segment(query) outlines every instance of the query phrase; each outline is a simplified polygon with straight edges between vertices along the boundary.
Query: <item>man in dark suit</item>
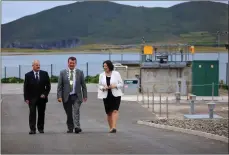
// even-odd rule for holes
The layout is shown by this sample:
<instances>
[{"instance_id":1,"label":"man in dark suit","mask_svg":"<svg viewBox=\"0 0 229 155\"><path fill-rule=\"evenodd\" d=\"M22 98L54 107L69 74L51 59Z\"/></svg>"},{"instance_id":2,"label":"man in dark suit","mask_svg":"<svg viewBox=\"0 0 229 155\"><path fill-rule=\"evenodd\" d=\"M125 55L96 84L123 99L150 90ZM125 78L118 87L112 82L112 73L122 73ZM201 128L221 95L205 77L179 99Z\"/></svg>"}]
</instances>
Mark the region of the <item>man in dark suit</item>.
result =
<instances>
[{"instance_id":1,"label":"man in dark suit","mask_svg":"<svg viewBox=\"0 0 229 155\"><path fill-rule=\"evenodd\" d=\"M38 115L37 128L40 133L44 133L44 126L45 114L46 104L48 101L48 96L51 88L50 79L48 73L45 71L40 70L40 62L37 60L35 60L32 65L33 69L33 70L25 74L24 89L24 99L27 104L28 104L30 112L29 115L29 120L30 130L29 134L36 134L36 108L38 111Z\"/></svg>"}]
</instances>

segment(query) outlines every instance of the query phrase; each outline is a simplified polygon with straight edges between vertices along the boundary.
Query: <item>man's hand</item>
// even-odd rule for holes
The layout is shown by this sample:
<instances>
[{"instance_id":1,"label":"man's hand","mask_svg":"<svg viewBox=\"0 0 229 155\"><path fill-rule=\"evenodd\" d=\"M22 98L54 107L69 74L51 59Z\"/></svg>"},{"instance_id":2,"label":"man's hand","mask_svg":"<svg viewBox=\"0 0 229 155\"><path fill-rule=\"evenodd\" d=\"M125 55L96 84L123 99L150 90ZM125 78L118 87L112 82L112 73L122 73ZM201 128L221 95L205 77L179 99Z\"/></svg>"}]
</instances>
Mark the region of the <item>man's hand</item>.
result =
<instances>
[{"instance_id":1,"label":"man's hand","mask_svg":"<svg viewBox=\"0 0 229 155\"><path fill-rule=\"evenodd\" d=\"M117 88L117 86L113 84L112 84L108 87L111 89Z\"/></svg>"},{"instance_id":2,"label":"man's hand","mask_svg":"<svg viewBox=\"0 0 229 155\"><path fill-rule=\"evenodd\" d=\"M62 102L62 98L58 98L58 102Z\"/></svg>"},{"instance_id":3,"label":"man's hand","mask_svg":"<svg viewBox=\"0 0 229 155\"><path fill-rule=\"evenodd\" d=\"M29 100L25 100L25 103L28 104L29 104Z\"/></svg>"},{"instance_id":4,"label":"man's hand","mask_svg":"<svg viewBox=\"0 0 229 155\"><path fill-rule=\"evenodd\" d=\"M45 98L45 95L43 94L39 97L41 98Z\"/></svg>"},{"instance_id":5,"label":"man's hand","mask_svg":"<svg viewBox=\"0 0 229 155\"><path fill-rule=\"evenodd\" d=\"M86 102L87 100L87 98L83 98L83 102Z\"/></svg>"}]
</instances>

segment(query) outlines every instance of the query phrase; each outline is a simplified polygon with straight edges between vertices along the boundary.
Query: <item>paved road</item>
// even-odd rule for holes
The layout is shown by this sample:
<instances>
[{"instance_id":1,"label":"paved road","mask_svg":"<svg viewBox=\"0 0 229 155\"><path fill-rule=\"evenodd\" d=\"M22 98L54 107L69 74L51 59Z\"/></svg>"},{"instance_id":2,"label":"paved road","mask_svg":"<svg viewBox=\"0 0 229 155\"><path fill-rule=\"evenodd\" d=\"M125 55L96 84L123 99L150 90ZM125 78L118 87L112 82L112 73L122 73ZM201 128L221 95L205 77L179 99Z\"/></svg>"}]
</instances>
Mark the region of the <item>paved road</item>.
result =
<instances>
[{"instance_id":1,"label":"paved road","mask_svg":"<svg viewBox=\"0 0 229 155\"><path fill-rule=\"evenodd\" d=\"M84 132L80 134L66 134L66 117L63 109L62 104L56 102L55 99L56 95L50 95L50 101L47 106L46 117L45 134L29 135L28 116L28 109L27 105L23 103L22 95L4 95L2 105L2 153L5 154L13 153L22 154L34 153L45 154L68 153L81 154L88 153L99 154L142 153L156 153L160 154L164 153L168 154L179 153L228 153L227 144L218 141L210 140L200 137L148 127L136 124L136 121L140 119L149 119L153 117L148 110L133 102L122 102L120 109L120 119L118 123L118 132L115 134L108 133L108 127L105 118L105 114L102 102L96 99L96 93L89 93L89 99L87 103L82 106L81 113L81 122Z\"/></svg>"}]
</instances>

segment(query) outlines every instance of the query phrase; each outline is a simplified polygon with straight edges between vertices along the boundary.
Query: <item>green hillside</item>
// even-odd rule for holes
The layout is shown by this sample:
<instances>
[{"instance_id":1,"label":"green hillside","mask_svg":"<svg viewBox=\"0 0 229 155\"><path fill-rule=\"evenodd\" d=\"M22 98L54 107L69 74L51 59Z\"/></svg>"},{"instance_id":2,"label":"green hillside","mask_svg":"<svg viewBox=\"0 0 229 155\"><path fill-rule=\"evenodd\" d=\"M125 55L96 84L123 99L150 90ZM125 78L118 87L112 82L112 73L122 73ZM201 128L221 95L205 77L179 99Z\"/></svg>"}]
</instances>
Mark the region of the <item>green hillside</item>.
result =
<instances>
[{"instance_id":1,"label":"green hillside","mask_svg":"<svg viewBox=\"0 0 229 155\"><path fill-rule=\"evenodd\" d=\"M65 39L78 38L82 44L100 43L109 44L133 44L141 42L143 35L145 39L152 42L189 42L198 41L211 43L215 43L216 39L215 31L224 31L228 29L228 5L223 3L202 1L203 2L188 2L176 5L169 8L153 8L135 7L109 2L102 1L100 2L86 1L57 7L28 16L22 18L6 24L2 24L1 30L2 32L2 47L6 46L11 43L18 42L22 44L37 43L41 43ZM228 37L221 37L221 42L225 41ZM205 36L197 35L204 31Z\"/></svg>"}]
</instances>

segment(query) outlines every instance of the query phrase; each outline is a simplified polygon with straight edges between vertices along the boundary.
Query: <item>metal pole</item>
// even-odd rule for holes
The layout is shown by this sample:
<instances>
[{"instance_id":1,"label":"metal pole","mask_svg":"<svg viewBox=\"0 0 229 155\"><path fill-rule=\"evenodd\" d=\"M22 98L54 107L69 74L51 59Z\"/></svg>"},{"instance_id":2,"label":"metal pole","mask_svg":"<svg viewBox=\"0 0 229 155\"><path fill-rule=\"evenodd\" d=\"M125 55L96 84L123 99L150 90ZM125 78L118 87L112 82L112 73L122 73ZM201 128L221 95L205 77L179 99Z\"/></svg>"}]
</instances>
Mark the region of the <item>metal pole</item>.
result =
<instances>
[{"instance_id":1,"label":"metal pole","mask_svg":"<svg viewBox=\"0 0 229 155\"><path fill-rule=\"evenodd\" d=\"M5 73L4 74L5 76L5 80L7 76L6 70L7 72L6 67L5 65L4 70Z\"/></svg>"},{"instance_id":2,"label":"metal pole","mask_svg":"<svg viewBox=\"0 0 229 155\"><path fill-rule=\"evenodd\" d=\"M137 103L139 103L139 90L138 88L137 97Z\"/></svg>"},{"instance_id":3,"label":"metal pole","mask_svg":"<svg viewBox=\"0 0 229 155\"><path fill-rule=\"evenodd\" d=\"M168 120L168 97L166 97L166 117Z\"/></svg>"},{"instance_id":4,"label":"metal pole","mask_svg":"<svg viewBox=\"0 0 229 155\"><path fill-rule=\"evenodd\" d=\"M160 109L159 114L161 117L161 93L160 95L160 104L159 104L160 106L159 111Z\"/></svg>"},{"instance_id":5,"label":"metal pole","mask_svg":"<svg viewBox=\"0 0 229 155\"><path fill-rule=\"evenodd\" d=\"M154 112L154 93L152 93L152 112Z\"/></svg>"},{"instance_id":6,"label":"metal pole","mask_svg":"<svg viewBox=\"0 0 229 155\"><path fill-rule=\"evenodd\" d=\"M111 60L111 51L109 49L109 60Z\"/></svg>"},{"instance_id":7,"label":"metal pole","mask_svg":"<svg viewBox=\"0 0 229 155\"><path fill-rule=\"evenodd\" d=\"M209 118L212 119L213 119L214 114L214 110L213 109L209 109Z\"/></svg>"},{"instance_id":8,"label":"metal pole","mask_svg":"<svg viewBox=\"0 0 229 155\"><path fill-rule=\"evenodd\" d=\"M89 69L88 65L89 66L87 61L86 66L86 70L87 82L89 82L89 77L88 79L89 74L89 70L88 67Z\"/></svg>"},{"instance_id":9,"label":"metal pole","mask_svg":"<svg viewBox=\"0 0 229 155\"><path fill-rule=\"evenodd\" d=\"M149 89L147 87L147 92L148 104L148 109L149 107Z\"/></svg>"},{"instance_id":10,"label":"metal pole","mask_svg":"<svg viewBox=\"0 0 229 155\"><path fill-rule=\"evenodd\" d=\"M214 99L214 81L212 84L212 102Z\"/></svg>"},{"instance_id":11,"label":"metal pole","mask_svg":"<svg viewBox=\"0 0 229 155\"><path fill-rule=\"evenodd\" d=\"M51 64L51 78L53 75L53 64Z\"/></svg>"},{"instance_id":12,"label":"metal pole","mask_svg":"<svg viewBox=\"0 0 229 155\"><path fill-rule=\"evenodd\" d=\"M144 106L144 90L142 88L142 103Z\"/></svg>"},{"instance_id":13,"label":"metal pole","mask_svg":"<svg viewBox=\"0 0 229 155\"><path fill-rule=\"evenodd\" d=\"M229 81L228 71L229 67L228 68L229 64L229 63L226 63L226 85L228 85ZM228 59L228 61L229 61L229 60Z\"/></svg>"},{"instance_id":14,"label":"metal pole","mask_svg":"<svg viewBox=\"0 0 229 155\"><path fill-rule=\"evenodd\" d=\"M220 31L217 36L218 36L218 48L220 45Z\"/></svg>"},{"instance_id":15,"label":"metal pole","mask_svg":"<svg viewBox=\"0 0 229 155\"><path fill-rule=\"evenodd\" d=\"M193 114L195 113L194 108L194 102L193 98L190 102L190 114L194 115Z\"/></svg>"},{"instance_id":16,"label":"metal pole","mask_svg":"<svg viewBox=\"0 0 229 155\"><path fill-rule=\"evenodd\" d=\"M122 49L121 58L121 64L123 61L123 51Z\"/></svg>"},{"instance_id":17,"label":"metal pole","mask_svg":"<svg viewBox=\"0 0 229 155\"><path fill-rule=\"evenodd\" d=\"M21 79L21 65L19 65L19 79Z\"/></svg>"}]
</instances>

